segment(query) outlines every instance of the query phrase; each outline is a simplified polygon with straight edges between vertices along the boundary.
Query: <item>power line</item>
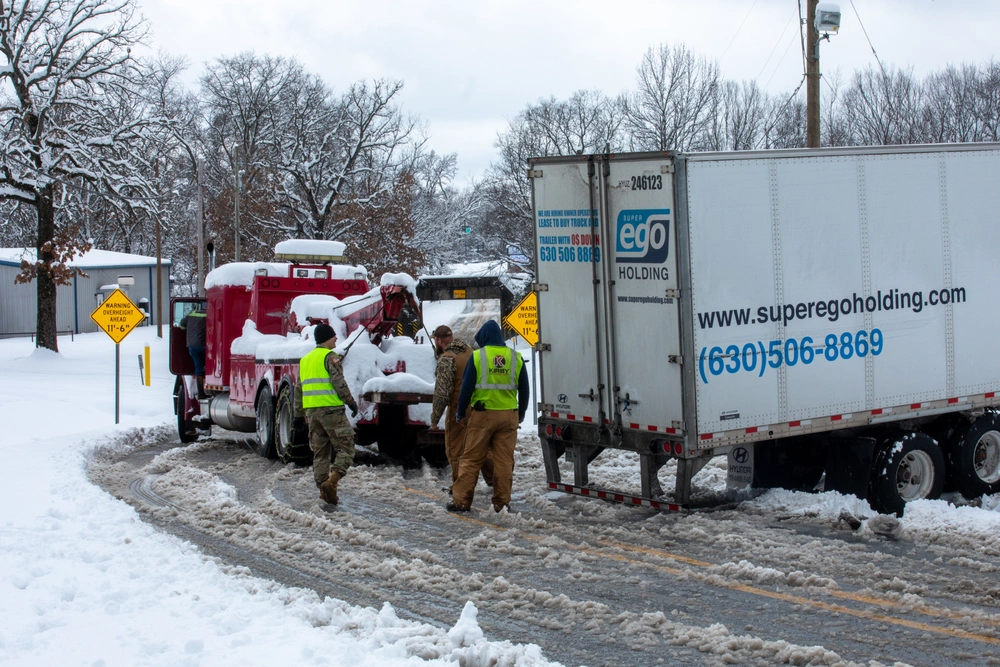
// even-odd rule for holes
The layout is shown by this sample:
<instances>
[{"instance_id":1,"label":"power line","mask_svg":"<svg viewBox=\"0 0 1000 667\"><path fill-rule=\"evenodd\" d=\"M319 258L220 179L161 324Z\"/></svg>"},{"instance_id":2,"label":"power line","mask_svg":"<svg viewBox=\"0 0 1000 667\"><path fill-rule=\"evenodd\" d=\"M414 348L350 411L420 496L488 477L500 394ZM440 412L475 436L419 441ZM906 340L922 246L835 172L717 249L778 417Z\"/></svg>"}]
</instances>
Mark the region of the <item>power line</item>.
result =
<instances>
[{"instance_id":1,"label":"power line","mask_svg":"<svg viewBox=\"0 0 1000 667\"><path fill-rule=\"evenodd\" d=\"M795 17L795 12L793 11L789 19L778 38L775 45L772 49L760 72L755 79L755 84L763 74L767 66L784 37L787 29Z\"/></svg>"},{"instance_id":2,"label":"power line","mask_svg":"<svg viewBox=\"0 0 1000 667\"><path fill-rule=\"evenodd\" d=\"M850 0L852 8L854 11L857 18L874 56L882 72L884 78L888 78L885 70L870 39L866 29L854 4L853 0Z\"/></svg>"},{"instance_id":3,"label":"power line","mask_svg":"<svg viewBox=\"0 0 1000 667\"><path fill-rule=\"evenodd\" d=\"M780 67L780 66L794 42L794 34L788 45L783 53L781 58L776 65L774 70L766 83L765 82L764 88L766 89L777 73Z\"/></svg>"},{"instance_id":4,"label":"power line","mask_svg":"<svg viewBox=\"0 0 1000 667\"><path fill-rule=\"evenodd\" d=\"M801 0L796 0L799 17L799 32L801 43L802 69L804 76L807 69L806 39L803 28L805 21L802 15L802 11Z\"/></svg>"},{"instance_id":5,"label":"power line","mask_svg":"<svg viewBox=\"0 0 1000 667\"><path fill-rule=\"evenodd\" d=\"M756 4L758 0L754 0L750 8L733 37L729 44L726 48L723 53L719 59L720 63L724 58L740 33Z\"/></svg>"}]
</instances>

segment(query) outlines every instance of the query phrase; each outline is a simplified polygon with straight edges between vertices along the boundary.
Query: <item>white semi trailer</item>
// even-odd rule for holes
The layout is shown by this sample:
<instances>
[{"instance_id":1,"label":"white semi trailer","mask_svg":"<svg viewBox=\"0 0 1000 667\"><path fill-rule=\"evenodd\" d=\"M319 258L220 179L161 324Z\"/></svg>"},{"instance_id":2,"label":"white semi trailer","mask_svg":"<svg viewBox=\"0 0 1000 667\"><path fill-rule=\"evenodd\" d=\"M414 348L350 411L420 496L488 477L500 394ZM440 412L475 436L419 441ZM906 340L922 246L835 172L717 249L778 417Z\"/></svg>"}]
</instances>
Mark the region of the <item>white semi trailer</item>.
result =
<instances>
[{"instance_id":1,"label":"white semi trailer","mask_svg":"<svg viewBox=\"0 0 1000 667\"><path fill-rule=\"evenodd\" d=\"M539 429L549 485L552 489L658 507L680 508L691 503L691 479L711 457L726 455L750 468L756 485L811 489L825 472L825 487L865 497L880 511L901 513L907 500L936 497L951 486L970 498L1000 490L1000 368L1000 143L724 153L652 153L541 158L530 160L536 244L540 374ZM608 448L638 452L642 490L632 495L593 487L587 465ZM662 495L656 472L673 458L678 463L674 497Z\"/></svg>"}]
</instances>

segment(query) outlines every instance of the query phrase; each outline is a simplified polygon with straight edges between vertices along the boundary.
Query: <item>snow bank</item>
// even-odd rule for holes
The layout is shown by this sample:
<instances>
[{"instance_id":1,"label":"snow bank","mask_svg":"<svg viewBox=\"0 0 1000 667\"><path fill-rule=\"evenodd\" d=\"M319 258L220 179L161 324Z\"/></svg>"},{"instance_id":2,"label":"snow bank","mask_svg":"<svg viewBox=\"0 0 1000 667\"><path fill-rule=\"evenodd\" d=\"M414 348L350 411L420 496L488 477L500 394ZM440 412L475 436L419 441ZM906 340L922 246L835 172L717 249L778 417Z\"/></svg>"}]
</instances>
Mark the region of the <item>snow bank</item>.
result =
<instances>
[{"instance_id":1,"label":"snow bank","mask_svg":"<svg viewBox=\"0 0 1000 667\"><path fill-rule=\"evenodd\" d=\"M58 341L63 354L35 349L28 339L0 340L0 379L9 389L4 396L9 418L0 434L0 642L0 663L28 667L56 665L244 665L252 667L279 664L379 667L479 665L548 666L538 646L487 640L477 628L475 607L467 606L452 629L399 619L391 605L366 609L252 576L247 568L229 566L206 556L188 542L161 533L140 519L131 506L97 488L87 480L86 465L96 448L125 450L163 439L173 428L171 393L174 379L167 371L167 340L157 338L153 327L140 327L122 342L122 359L134 359L147 342L152 347L152 387L141 386L135 373L122 372L121 426L114 426L114 344L101 332ZM235 489L219 479L202 486L207 503L234 503ZM50 391L55 381L61 391Z\"/></svg>"}]
</instances>

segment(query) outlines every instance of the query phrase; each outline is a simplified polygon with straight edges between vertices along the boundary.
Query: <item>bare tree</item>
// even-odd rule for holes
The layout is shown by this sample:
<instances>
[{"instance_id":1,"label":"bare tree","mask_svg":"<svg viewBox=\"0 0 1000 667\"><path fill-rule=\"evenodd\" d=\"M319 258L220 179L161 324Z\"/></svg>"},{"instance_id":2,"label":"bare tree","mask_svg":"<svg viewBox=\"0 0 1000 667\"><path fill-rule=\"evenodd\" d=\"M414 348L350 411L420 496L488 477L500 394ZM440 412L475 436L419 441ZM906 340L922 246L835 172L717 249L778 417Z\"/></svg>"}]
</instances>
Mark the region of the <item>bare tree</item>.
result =
<instances>
[{"instance_id":1,"label":"bare tree","mask_svg":"<svg viewBox=\"0 0 1000 667\"><path fill-rule=\"evenodd\" d=\"M884 145L918 143L926 138L922 127L921 112L923 97L921 87L914 78L911 70L904 71L892 68L886 71L880 71L870 67L855 73L852 82L843 96L845 121L851 130L852 143L859 145Z\"/></svg>"},{"instance_id":2,"label":"bare tree","mask_svg":"<svg viewBox=\"0 0 1000 667\"><path fill-rule=\"evenodd\" d=\"M513 248L530 257L534 241L529 182L525 176L529 158L556 155L570 155L617 152L624 147L623 119L621 101L611 99L597 91L577 91L565 101L550 98L528 106L510 121L507 129L499 134L494 144L499 152L497 161L492 163L480 188L482 199L474 229L474 241L483 258L507 257L509 249Z\"/></svg>"},{"instance_id":3,"label":"bare tree","mask_svg":"<svg viewBox=\"0 0 1000 667\"><path fill-rule=\"evenodd\" d=\"M719 84L716 111L707 133L708 137L706 147L711 150L753 150L764 147L769 100L767 96L752 80L741 83L725 81Z\"/></svg>"},{"instance_id":4,"label":"bare tree","mask_svg":"<svg viewBox=\"0 0 1000 667\"><path fill-rule=\"evenodd\" d=\"M637 69L637 90L625 98L625 125L629 135L631 148L635 150L697 150L710 145L709 133L716 115L720 77L718 65L696 55L681 44L670 49L665 43L656 48L649 48Z\"/></svg>"},{"instance_id":5,"label":"bare tree","mask_svg":"<svg viewBox=\"0 0 1000 667\"><path fill-rule=\"evenodd\" d=\"M58 193L74 181L87 181L106 197L126 207L150 209L147 184L134 166L130 149L150 124L149 118L131 118L121 124L122 116L109 100L122 97L135 82L129 49L145 35L145 27L132 0L16 0L0 3L0 55L7 61L0 65L0 81L6 84L0 96L0 142L0 198L30 206L36 210L36 261L22 263L21 281L37 281L37 346L56 350L56 287L72 275L66 264L82 246L69 226L57 226L56 210Z\"/></svg>"}]
</instances>

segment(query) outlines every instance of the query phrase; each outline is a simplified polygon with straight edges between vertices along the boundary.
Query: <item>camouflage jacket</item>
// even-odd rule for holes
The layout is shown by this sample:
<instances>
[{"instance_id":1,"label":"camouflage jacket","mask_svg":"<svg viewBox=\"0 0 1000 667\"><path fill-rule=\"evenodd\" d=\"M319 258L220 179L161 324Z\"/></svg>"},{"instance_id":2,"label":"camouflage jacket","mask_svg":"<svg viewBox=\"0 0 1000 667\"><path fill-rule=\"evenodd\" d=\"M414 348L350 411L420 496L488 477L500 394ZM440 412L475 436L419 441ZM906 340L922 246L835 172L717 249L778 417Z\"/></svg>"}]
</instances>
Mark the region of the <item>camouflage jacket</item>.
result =
<instances>
[{"instance_id":1,"label":"camouflage jacket","mask_svg":"<svg viewBox=\"0 0 1000 667\"><path fill-rule=\"evenodd\" d=\"M341 361L342 357L333 351L325 357L324 363L325 367L330 376L332 385L340 398L351 410L357 410L358 406L345 379ZM301 385L297 385L295 393L295 416L304 418L305 414L302 401ZM318 410L323 408L313 408Z\"/></svg>"},{"instance_id":2,"label":"camouflage jacket","mask_svg":"<svg viewBox=\"0 0 1000 667\"><path fill-rule=\"evenodd\" d=\"M465 368L472 354L472 347L460 340L453 340L444 351L438 359L435 376L435 389L431 419L432 425L438 424L446 408L450 407L449 418L453 419L457 404L457 400Z\"/></svg>"}]
</instances>

